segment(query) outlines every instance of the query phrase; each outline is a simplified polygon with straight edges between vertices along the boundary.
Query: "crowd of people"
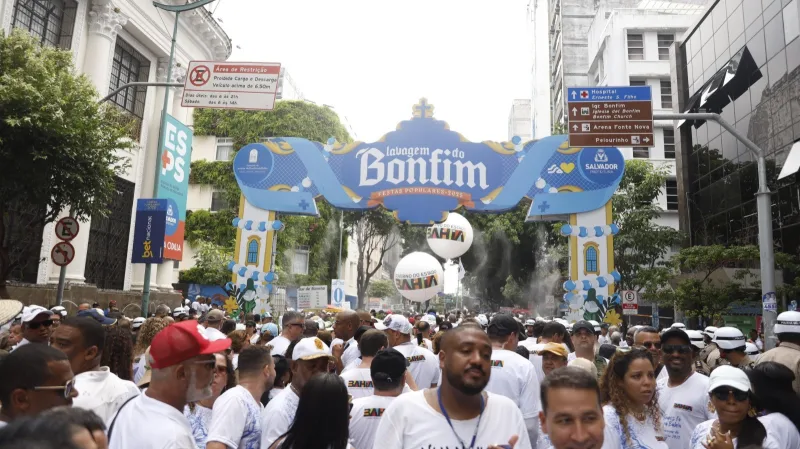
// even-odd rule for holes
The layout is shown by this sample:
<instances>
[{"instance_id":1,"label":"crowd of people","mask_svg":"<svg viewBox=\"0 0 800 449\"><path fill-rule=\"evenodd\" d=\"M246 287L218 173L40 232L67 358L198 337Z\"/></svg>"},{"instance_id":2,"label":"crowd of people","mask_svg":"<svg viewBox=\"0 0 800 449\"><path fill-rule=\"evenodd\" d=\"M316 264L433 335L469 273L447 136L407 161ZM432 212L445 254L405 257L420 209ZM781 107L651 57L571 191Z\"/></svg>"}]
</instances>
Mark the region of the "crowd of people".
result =
<instances>
[{"instance_id":1,"label":"crowd of people","mask_svg":"<svg viewBox=\"0 0 800 449\"><path fill-rule=\"evenodd\" d=\"M160 304L151 318L128 318L111 302L107 308L83 303L73 315L62 307L23 306L16 300L0 300L0 449L94 448L265 449L442 449L446 448L587 449L800 449L800 312L781 313L774 329L780 344L763 353L763 338L754 331L749 339L736 327L705 327L701 332L677 323L664 330L639 325L623 329L591 321L566 322L560 319L527 319L509 314L435 313L387 313L344 310L336 313L285 311L280 317L247 315L233 319L201 297L174 310Z\"/></svg>"}]
</instances>

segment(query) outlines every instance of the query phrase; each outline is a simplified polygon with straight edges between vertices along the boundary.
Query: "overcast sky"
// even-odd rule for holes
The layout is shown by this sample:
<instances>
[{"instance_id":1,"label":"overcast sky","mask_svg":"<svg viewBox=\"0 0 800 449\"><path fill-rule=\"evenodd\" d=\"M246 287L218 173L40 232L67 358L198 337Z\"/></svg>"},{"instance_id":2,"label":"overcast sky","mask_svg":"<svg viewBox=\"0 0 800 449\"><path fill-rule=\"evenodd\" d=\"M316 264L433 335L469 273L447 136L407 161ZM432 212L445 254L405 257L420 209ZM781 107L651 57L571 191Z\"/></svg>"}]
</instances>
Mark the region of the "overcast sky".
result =
<instances>
[{"instance_id":1,"label":"overcast sky","mask_svg":"<svg viewBox=\"0 0 800 449\"><path fill-rule=\"evenodd\" d=\"M218 0L210 6L233 41L234 50L230 60L280 62L287 69L306 98L320 104L331 105L348 118L360 141L374 141L401 121L411 117L411 107L423 95L435 106L435 118L445 121L472 141L507 140L508 118L512 99L530 97L530 63L525 0Z\"/></svg>"}]
</instances>

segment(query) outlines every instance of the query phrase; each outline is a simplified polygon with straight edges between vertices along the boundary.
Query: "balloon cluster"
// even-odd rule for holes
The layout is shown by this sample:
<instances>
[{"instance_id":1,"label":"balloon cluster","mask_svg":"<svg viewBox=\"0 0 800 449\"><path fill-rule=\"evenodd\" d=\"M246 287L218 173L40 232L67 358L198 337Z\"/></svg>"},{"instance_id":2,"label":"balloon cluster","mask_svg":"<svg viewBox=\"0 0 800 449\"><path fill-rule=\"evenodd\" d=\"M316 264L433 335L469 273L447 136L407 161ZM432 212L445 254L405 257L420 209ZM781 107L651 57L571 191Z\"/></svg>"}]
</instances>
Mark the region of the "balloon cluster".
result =
<instances>
[{"instance_id":1,"label":"balloon cluster","mask_svg":"<svg viewBox=\"0 0 800 449\"><path fill-rule=\"evenodd\" d=\"M616 235L621 229L615 224L613 223L605 226L594 226L593 228L589 228L581 226L574 226L567 224L562 225L560 232L564 236L580 237L582 238L589 237L591 231L593 237L599 237L612 235Z\"/></svg>"}]
</instances>

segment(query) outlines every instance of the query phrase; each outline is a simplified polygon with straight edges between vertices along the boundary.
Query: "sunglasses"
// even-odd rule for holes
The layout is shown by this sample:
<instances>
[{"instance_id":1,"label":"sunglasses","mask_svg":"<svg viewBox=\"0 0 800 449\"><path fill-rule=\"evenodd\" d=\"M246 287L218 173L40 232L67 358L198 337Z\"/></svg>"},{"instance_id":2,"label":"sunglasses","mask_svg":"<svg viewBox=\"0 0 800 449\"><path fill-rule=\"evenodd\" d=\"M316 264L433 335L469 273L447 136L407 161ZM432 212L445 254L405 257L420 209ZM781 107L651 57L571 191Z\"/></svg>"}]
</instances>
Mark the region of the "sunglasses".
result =
<instances>
[{"instance_id":1,"label":"sunglasses","mask_svg":"<svg viewBox=\"0 0 800 449\"><path fill-rule=\"evenodd\" d=\"M39 386L31 388L36 391L49 390L64 390L64 398L68 399L71 397L74 390L74 379L70 379L72 380L67 381L64 386Z\"/></svg>"},{"instance_id":2,"label":"sunglasses","mask_svg":"<svg viewBox=\"0 0 800 449\"><path fill-rule=\"evenodd\" d=\"M675 352L684 355L692 353L692 349L690 345L663 345L662 350L663 354L671 354Z\"/></svg>"},{"instance_id":3,"label":"sunglasses","mask_svg":"<svg viewBox=\"0 0 800 449\"><path fill-rule=\"evenodd\" d=\"M44 320L46 321L37 322L33 322L27 323L27 327L31 329L39 329L41 326L50 327L53 325L53 320Z\"/></svg>"},{"instance_id":4,"label":"sunglasses","mask_svg":"<svg viewBox=\"0 0 800 449\"><path fill-rule=\"evenodd\" d=\"M215 365L215 372L218 374L226 374L227 372L227 367L224 365Z\"/></svg>"},{"instance_id":5,"label":"sunglasses","mask_svg":"<svg viewBox=\"0 0 800 449\"><path fill-rule=\"evenodd\" d=\"M727 401L731 395L733 395L734 400L738 402L743 402L749 398L749 392L745 392L737 389L717 388L711 392L711 396L721 401Z\"/></svg>"},{"instance_id":6,"label":"sunglasses","mask_svg":"<svg viewBox=\"0 0 800 449\"><path fill-rule=\"evenodd\" d=\"M649 342L644 342L641 346L648 349L653 348L658 349L656 350L661 349L662 345L660 342L651 342L647 341Z\"/></svg>"}]
</instances>

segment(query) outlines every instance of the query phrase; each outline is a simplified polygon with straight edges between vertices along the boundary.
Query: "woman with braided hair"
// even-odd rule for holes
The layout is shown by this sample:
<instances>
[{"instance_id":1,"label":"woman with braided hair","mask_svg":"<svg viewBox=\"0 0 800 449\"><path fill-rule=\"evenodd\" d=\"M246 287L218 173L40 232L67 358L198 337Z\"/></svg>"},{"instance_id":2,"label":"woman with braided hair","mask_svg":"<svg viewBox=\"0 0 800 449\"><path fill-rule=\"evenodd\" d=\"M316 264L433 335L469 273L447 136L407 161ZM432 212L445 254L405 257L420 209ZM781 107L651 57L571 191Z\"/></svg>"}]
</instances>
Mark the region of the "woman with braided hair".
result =
<instances>
[{"instance_id":1,"label":"woman with braided hair","mask_svg":"<svg viewBox=\"0 0 800 449\"><path fill-rule=\"evenodd\" d=\"M613 432L607 432L604 448L623 449L667 449L668 447L663 436L661 418L656 389L655 364L649 351L642 348L636 348L626 353L618 353L613 356L601 379L600 387L604 405L603 410L606 424Z\"/></svg>"}]
</instances>

